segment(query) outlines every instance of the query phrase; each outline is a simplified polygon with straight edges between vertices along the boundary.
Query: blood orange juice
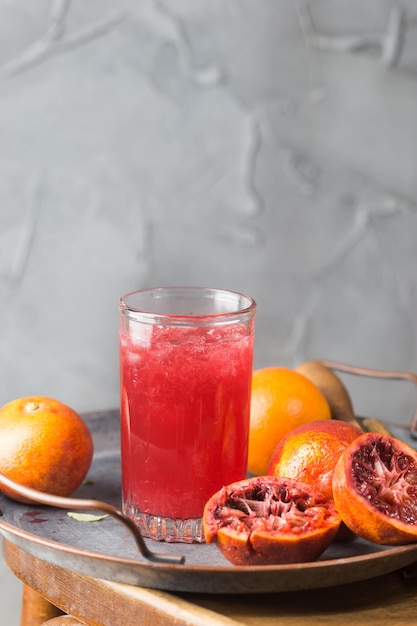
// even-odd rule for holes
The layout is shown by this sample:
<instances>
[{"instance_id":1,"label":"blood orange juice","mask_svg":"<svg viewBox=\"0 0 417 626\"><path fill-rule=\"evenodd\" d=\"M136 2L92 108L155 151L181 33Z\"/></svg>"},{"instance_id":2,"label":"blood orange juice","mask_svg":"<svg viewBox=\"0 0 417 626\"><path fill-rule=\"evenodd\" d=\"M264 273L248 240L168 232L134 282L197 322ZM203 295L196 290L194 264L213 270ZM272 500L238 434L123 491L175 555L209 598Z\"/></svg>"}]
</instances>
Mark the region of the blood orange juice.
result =
<instances>
[{"instance_id":1,"label":"blood orange juice","mask_svg":"<svg viewBox=\"0 0 417 626\"><path fill-rule=\"evenodd\" d=\"M145 536L172 541L203 541L201 518L205 501L222 486L246 476L251 380L253 357L253 336L255 304L250 298L224 291L187 288L171 288L130 293L130 308L121 307L120 348L121 394L121 445L123 502L124 510L138 525ZM148 303L149 292L157 293L159 298ZM129 307L129 295L122 300ZM163 297L168 290L171 295Z\"/></svg>"}]
</instances>

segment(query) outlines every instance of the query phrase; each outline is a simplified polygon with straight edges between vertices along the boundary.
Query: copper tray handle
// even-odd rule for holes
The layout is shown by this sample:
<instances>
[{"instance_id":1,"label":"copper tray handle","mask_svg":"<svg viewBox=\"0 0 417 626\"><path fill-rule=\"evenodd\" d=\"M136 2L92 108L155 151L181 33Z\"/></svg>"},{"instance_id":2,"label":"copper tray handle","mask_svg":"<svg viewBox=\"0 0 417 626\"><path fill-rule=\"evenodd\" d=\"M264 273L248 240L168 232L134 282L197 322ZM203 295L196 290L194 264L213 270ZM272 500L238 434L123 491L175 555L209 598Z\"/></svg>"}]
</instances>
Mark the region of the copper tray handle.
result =
<instances>
[{"instance_id":1,"label":"copper tray handle","mask_svg":"<svg viewBox=\"0 0 417 626\"><path fill-rule=\"evenodd\" d=\"M319 361L322 365L334 370L347 373L354 375L361 376L394 380L408 380L412 382L417 386L417 375L411 372L395 371L381 370L354 366L324 359ZM417 405L409 425L410 435L415 439L417 439Z\"/></svg>"},{"instance_id":2,"label":"copper tray handle","mask_svg":"<svg viewBox=\"0 0 417 626\"><path fill-rule=\"evenodd\" d=\"M0 472L0 485L8 489L16 495L22 497L31 502L38 504L50 506L62 509L71 509L87 511L98 511L112 517L125 526L131 533L142 556L150 561L155 563L176 564L185 564L185 557L180 555L157 553L150 550L146 544L140 531L130 518L126 516L120 511L111 505L102 501L91 499L81 499L57 496L53 495L20 485Z\"/></svg>"}]
</instances>

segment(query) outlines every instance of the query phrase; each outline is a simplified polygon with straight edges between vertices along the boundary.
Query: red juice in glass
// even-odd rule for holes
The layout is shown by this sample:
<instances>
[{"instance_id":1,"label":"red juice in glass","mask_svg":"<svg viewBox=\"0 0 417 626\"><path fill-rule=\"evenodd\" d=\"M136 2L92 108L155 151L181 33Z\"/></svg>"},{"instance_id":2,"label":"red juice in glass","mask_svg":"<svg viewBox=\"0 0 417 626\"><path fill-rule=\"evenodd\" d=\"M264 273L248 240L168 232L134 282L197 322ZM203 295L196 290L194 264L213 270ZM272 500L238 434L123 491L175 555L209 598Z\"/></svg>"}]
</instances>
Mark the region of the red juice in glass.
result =
<instances>
[{"instance_id":1,"label":"red juice in glass","mask_svg":"<svg viewBox=\"0 0 417 626\"><path fill-rule=\"evenodd\" d=\"M133 294L136 308L144 307L146 312L122 308L120 334L122 485L124 511L137 523L144 535L168 541L203 541L201 518L205 503L213 493L226 484L242 479L246 476L251 382L253 362L253 336L255 303L248 297L224 291L187 288L170 288L159 290L147 290ZM148 292L158 292L157 303L147 299ZM179 304L178 293L184 294ZM167 290L171 295L162 298ZM128 296L123 300L129 306Z\"/></svg>"}]
</instances>

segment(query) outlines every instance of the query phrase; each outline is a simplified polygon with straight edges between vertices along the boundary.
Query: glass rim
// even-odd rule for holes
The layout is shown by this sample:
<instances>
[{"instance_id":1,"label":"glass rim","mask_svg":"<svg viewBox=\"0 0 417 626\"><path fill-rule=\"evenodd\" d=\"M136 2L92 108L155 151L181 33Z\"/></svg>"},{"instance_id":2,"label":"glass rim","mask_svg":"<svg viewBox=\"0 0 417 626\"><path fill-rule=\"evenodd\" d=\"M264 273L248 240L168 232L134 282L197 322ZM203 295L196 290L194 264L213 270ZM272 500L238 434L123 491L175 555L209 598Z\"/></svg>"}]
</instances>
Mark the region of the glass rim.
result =
<instances>
[{"instance_id":1,"label":"glass rim","mask_svg":"<svg viewBox=\"0 0 417 626\"><path fill-rule=\"evenodd\" d=\"M190 323L194 322L199 324L206 320L210 323L211 322L224 320L226 322L253 316L257 306L256 302L252 297L240 292L232 290L217 288L186 286L163 286L161 287L153 287L135 290L126 293L119 298L119 307L121 313L130 314L136 319L142 319L154 323L168 323L173 324ZM152 310L148 307L144 307L134 306L126 302L128 298L137 295L151 296L152 292L158 300L169 295L179 295L200 297L208 299L215 299L216 295L231 296L235 297L240 300L245 300L248 306L233 308L229 311L206 313L165 313L160 311Z\"/></svg>"}]
</instances>

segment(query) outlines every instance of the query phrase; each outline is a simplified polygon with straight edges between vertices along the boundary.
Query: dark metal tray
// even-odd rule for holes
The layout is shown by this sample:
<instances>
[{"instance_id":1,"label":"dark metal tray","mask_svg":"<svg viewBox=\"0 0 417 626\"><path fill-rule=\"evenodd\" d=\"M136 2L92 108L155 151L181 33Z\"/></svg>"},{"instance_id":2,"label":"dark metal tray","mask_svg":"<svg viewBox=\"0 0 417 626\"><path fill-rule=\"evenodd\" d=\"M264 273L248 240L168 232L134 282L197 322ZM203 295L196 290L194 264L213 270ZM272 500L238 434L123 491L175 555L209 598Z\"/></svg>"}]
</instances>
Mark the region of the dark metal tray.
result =
<instances>
[{"instance_id":1,"label":"dark metal tray","mask_svg":"<svg viewBox=\"0 0 417 626\"><path fill-rule=\"evenodd\" d=\"M0 494L0 532L6 539L41 559L74 571L108 580L162 590L214 593L260 593L319 588L363 580L404 568L417 560L417 545L394 547L378 546L358 538L352 541L335 543L329 547L318 561L304 564L275 566L235 567L225 560L215 546L200 544L171 544L145 540L146 544L153 552L185 556L184 564L150 562L139 553L134 538L127 528L111 517L92 522L82 522L70 517L65 510L48 506L20 504ZM94 437L95 453L91 469L85 483L73 496L77 498L98 499L120 508L119 412L113 411L84 415ZM393 435L415 445L407 428L388 425Z\"/></svg>"}]
</instances>

